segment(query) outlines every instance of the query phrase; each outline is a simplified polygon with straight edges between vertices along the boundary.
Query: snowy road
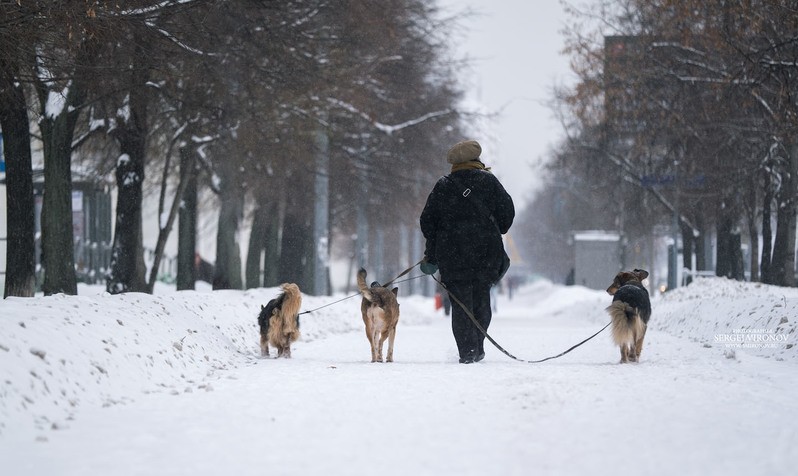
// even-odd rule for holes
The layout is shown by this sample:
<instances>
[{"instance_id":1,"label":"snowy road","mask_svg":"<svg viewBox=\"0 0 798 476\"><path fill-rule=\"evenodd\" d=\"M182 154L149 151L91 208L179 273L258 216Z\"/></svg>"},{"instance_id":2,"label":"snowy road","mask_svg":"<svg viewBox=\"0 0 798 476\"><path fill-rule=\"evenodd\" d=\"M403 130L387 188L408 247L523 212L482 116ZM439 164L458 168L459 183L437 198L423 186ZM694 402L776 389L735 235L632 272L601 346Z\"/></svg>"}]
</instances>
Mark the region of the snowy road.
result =
<instances>
[{"instance_id":1,"label":"snowy road","mask_svg":"<svg viewBox=\"0 0 798 476\"><path fill-rule=\"evenodd\" d=\"M249 360L249 364L230 370L206 391L141 395L129 404L83 409L65 430L50 432L45 442L11 437L0 440L0 471L7 475L369 475L525 475L536 474L779 475L796 474L798 451L796 390L798 378L794 365L750 357L725 358L719 350L650 330L640 364L617 365L618 355L606 332L563 358L536 365L514 362L486 343L487 360L473 365L458 365L447 317L426 326L399 325L394 364L370 364L367 340L362 332L349 332L295 345L292 360ZM521 359L536 359L556 354L599 329L602 324L571 315L535 313L502 299L490 331L495 339Z\"/></svg>"}]
</instances>

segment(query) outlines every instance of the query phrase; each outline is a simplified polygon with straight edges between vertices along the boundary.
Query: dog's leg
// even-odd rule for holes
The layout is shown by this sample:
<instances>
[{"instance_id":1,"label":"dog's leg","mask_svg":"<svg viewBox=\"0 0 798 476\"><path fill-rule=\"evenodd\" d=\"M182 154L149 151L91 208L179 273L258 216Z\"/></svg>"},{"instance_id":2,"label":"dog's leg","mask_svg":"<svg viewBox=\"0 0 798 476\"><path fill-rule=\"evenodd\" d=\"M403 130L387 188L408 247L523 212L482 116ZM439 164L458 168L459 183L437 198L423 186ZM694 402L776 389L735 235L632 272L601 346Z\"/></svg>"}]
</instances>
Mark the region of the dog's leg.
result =
<instances>
[{"instance_id":1,"label":"dog's leg","mask_svg":"<svg viewBox=\"0 0 798 476\"><path fill-rule=\"evenodd\" d=\"M372 352L372 362L383 362L382 356L382 352L381 345L379 341L380 339L380 335L379 331L374 330L372 334L371 340Z\"/></svg>"},{"instance_id":2,"label":"dog's leg","mask_svg":"<svg viewBox=\"0 0 798 476\"><path fill-rule=\"evenodd\" d=\"M372 335L370 339L370 344L372 357L371 361L372 363L376 362L381 361L381 356L378 356L377 350L377 346L375 345L376 337L377 336Z\"/></svg>"},{"instance_id":3,"label":"dog's leg","mask_svg":"<svg viewBox=\"0 0 798 476\"><path fill-rule=\"evenodd\" d=\"M638 353L636 347L635 342L629 344L629 353L628 351L629 358L629 362L633 362L633 363L638 361L637 359Z\"/></svg>"},{"instance_id":4,"label":"dog's leg","mask_svg":"<svg viewBox=\"0 0 798 476\"><path fill-rule=\"evenodd\" d=\"M621 359L620 363L627 363L629 358L628 355L628 347L626 343L622 343L620 347Z\"/></svg>"},{"instance_id":5,"label":"dog's leg","mask_svg":"<svg viewBox=\"0 0 798 476\"><path fill-rule=\"evenodd\" d=\"M374 324L372 315L369 313L366 327L367 329L367 335L370 347L371 353L371 362L377 362L377 356L375 342L375 338L376 332L374 329Z\"/></svg>"},{"instance_id":6,"label":"dog's leg","mask_svg":"<svg viewBox=\"0 0 798 476\"><path fill-rule=\"evenodd\" d=\"M646 328L645 323L642 329L642 332L638 337L636 340L635 347L636 354L635 357L635 361L639 361L640 355L642 351L644 340L645 335L647 327Z\"/></svg>"},{"instance_id":7,"label":"dog's leg","mask_svg":"<svg viewBox=\"0 0 798 476\"><path fill-rule=\"evenodd\" d=\"M378 352L378 347L377 342L378 338L375 332L374 334L373 332L370 342L372 357L371 362L382 362L382 357L380 352Z\"/></svg>"},{"instance_id":8,"label":"dog's leg","mask_svg":"<svg viewBox=\"0 0 798 476\"><path fill-rule=\"evenodd\" d=\"M363 315L363 319L365 326L365 332L370 346L371 352L371 362L376 362L376 355L373 337L373 329L374 325L372 321L372 317L367 310Z\"/></svg>"},{"instance_id":9,"label":"dog's leg","mask_svg":"<svg viewBox=\"0 0 798 476\"><path fill-rule=\"evenodd\" d=\"M375 332L373 331L369 328L368 340L369 342L371 353L371 362L377 362L377 350L375 344Z\"/></svg>"},{"instance_id":10,"label":"dog's leg","mask_svg":"<svg viewBox=\"0 0 798 476\"><path fill-rule=\"evenodd\" d=\"M289 344L285 346L284 357L286 358L291 358L291 351L290 344Z\"/></svg>"},{"instance_id":11,"label":"dog's leg","mask_svg":"<svg viewBox=\"0 0 798 476\"><path fill-rule=\"evenodd\" d=\"M382 331L379 337L378 352L380 356L380 360L381 362L383 351L383 345L385 341L388 337L389 333L385 331ZM386 356L386 362L391 362L392 358L390 351Z\"/></svg>"},{"instance_id":12,"label":"dog's leg","mask_svg":"<svg viewBox=\"0 0 798 476\"><path fill-rule=\"evenodd\" d=\"M396 332L396 328L394 327L389 331L388 340L388 347L386 359L386 362L393 362L393 349L395 336Z\"/></svg>"},{"instance_id":13,"label":"dog's leg","mask_svg":"<svg viewBox=\"0 0 798 476\"><path fill-rule=\"evenodd\" d=\"M267 336L261 333L260 344L261 352L261 356L264 357L268 357L269 355L269 351L268 340Z\"/></svg>"},{"instance_id":14,"label":"dog's leg","mask_svg":"<svg viewBox=\"0 0 798 476\"><path fill-rule=\"evenodd\" d=\"M382 358L381 351L378 353L378 343L379 333L372 308L367 311L367 315L364 319L366 326L367 335L370 345L372 358L371 362L382 362Z\"/></svg>"}]
</instances>

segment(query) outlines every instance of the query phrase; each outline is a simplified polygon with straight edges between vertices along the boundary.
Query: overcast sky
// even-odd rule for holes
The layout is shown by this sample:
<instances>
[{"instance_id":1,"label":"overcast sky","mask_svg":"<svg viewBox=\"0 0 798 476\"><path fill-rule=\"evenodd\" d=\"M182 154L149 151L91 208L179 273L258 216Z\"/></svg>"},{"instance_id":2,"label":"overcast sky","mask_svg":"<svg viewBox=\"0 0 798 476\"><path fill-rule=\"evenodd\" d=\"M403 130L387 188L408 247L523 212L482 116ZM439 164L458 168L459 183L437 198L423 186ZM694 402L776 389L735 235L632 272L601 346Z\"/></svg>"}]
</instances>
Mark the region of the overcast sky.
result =
<instances>
[{"instance_id":1,"label":"overcast sky","mask_svg":"<svg viewBox=\"0 0 798 476\"><path fill-rule=\"evenodd\" d=\"M558 0L439 0L446 13L470 8L475 14L461 21L463 37L454 37L453 53L460 57L467 57L472 60L473 74L464 74L463 81L468 87L468 106L479 104L489 111L501 111L487 137L475 137L483 146L483 158L506 187L519 209L525 204L538 181L539 174L533 166L546 156L547 150L563 137L562 128L547 105L551 97L553 85L574 82L567 57L561 54L563 39L561 32L566 17Z\"/></svg>"}]
</instances>

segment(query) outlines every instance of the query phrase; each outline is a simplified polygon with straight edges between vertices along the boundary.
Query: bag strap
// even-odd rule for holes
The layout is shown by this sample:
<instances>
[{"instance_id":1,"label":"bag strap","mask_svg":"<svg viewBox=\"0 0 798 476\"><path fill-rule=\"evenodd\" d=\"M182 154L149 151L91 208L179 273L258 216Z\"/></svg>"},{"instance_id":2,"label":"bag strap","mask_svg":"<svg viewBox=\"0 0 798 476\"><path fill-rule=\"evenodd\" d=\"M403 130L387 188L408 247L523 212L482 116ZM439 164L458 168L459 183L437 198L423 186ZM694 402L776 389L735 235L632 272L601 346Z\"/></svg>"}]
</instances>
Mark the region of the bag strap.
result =
<instances>
[{"instance_id":1,"label":"bag strap","mask_svg":"<svg viewBox=\"0 0 798 476\"><path fill-rule=\"evenodd\" d=\"M480 201L470 198L472 192L471 188L466 186L457 179L448 174L447 178L456 186L463 190L462 195L464 197L471 203L472 203L482 216L488 219L498 232L501 237L502 234L498 225L485 205Z\"/></svg>"}]
</instances>

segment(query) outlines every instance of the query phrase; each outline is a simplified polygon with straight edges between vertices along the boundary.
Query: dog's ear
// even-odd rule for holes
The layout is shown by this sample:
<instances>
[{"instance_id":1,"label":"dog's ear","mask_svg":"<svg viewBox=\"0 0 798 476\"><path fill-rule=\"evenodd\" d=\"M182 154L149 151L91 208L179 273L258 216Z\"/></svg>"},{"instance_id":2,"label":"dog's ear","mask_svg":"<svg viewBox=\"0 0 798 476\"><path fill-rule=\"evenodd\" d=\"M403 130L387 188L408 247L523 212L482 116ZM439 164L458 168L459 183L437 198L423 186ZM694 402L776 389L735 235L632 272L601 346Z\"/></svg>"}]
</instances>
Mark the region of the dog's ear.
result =
<instances>
[{"instance_id":1,"label":"dog's ear","mask_svg":"<svg viewBox=\"0 0 798 476\"><path fill-rule=\"evenodd\" d=\"M263 305L261 305L261 311L265 309L265 306Z\"/></svg>"},{"instance_id":2,"label":"dog's ear","mask_svg":"<svg viewBox=\"0 0 798 476\"><path fill-rule=\"evenodd\" d=\"M649 276L649 274L646 270L640 269L634 269L633 271L641 282Z\"/></svg>"},{"instance_id":3,"label":"dog's ear","mask_svg":"<svg viewBox=\"0 0 798 476\"><path fill-rule=\"evenodd\" d=\"M612 284L606 289L606 291L609 295L613 295L616 293L620 286L618 282L618 278L616 277Z\"/></svg>"},{"instance_id":4,"label":"dog's ear","mask_svg":"<svg viewBox=\"0 0 798 476\"><path fill-rule=\"evenodd\" d=\"M618 289L624 285L631 280L636 279L636 276L632 273L624 271L620 271L615 277L611 286L606 290L608 294L613 295L618 291Z\"/></svg>"},{"instance_id":5,"label":"dog's ear","mask_svg":"<svg viewBox=\"0 0 798 476\"><path fill-rule=\"evenodd\" d=\"M391 292L396 296L398 296L398 287L396 287L391 290Z\"/></svg>"}]
</instances>

